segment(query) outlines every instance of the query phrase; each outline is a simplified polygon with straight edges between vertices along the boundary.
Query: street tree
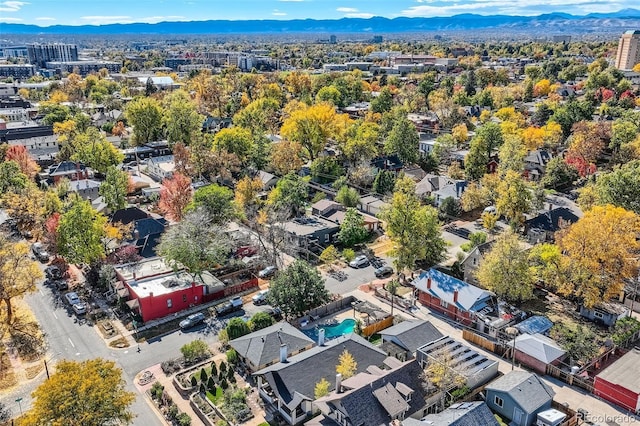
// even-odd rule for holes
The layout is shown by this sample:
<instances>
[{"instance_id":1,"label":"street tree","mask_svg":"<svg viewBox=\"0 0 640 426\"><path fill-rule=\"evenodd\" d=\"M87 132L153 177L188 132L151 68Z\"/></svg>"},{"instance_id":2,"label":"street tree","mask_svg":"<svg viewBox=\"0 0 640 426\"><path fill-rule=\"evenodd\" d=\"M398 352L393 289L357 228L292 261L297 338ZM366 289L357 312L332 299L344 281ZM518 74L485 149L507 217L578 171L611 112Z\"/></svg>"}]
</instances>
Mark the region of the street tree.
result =
<instances>
[{"instance_id":1,"label":"street tree","mask_svg":"<svg viewBox=\"0 0 640 426\"><path fill-rule=\"evenodd\" d=\"M44 197L43 191L39 190L35 185L30 184L25 189L18 193L10 192L6 193L2 198L3 204L6 211L9 216L16 221L16 225L20 231L30 231L38 235L45 217L44 214Z\"/></svg>"},{"instance_id":2,"label":"street tree","mask_svg":"<svg viewBox=\"0 0 640 426\"><path fill-rule=\"evenodd\" d=\"M40 385L33 393L34 401L32 409L26 413L20 424L32 426L42 425L99 426L118 424L124 425L133 423L134 415L129 409L135 400L135 394L126 390L126 384L122 376L122 371L116 366L114 361L99 359L93 359L80 362L63 360L56 364L56 372Z\"/></svg>"},{"instance_id":3,"label":"street tree","mask_svg":"<svg viewBox=\"0 0 640 426\"><path fill-rule=\"evenodd\" d=\"M339 362L336 368L336 373L341 374L343 380L354 376L357 370L357 362L353 356L349 351L345 349L340 355L338 360Z\"/></svg>"},{"instance_id":4,"label":"street tree","mask_svg":"<svg viewBox=\"0 0 640 426\"><path fill-rule=\"evenodd\" d=\"M197 209L187 213L182 221L171 227L162 235L156 252L162 256L175 268L185 267L193 277L199 277L204 271L211 269L224 262L230 250L230 240L222 228L214 223L210 216L202 209Z\"/></svg>"},{"instance_id":5,"label":"street tree","mask_svg":"<svg viewBox=\"0 0 640 426\"><path fill-rule=\"evenodd\" d=\"M165 133L168 143L173 146L177 143L182 143L188 147L195 133L201 131L203 121L204 117L198 113L196 104L190 99L189 94L182 90L171 92L164 100L164 109L163 122L165 129Z\"/></svg>"},{"instance_id":6,"label":"street tree","mask_svg":"<svg viewBox=\"0 0 640 426\"><path fill-rule=\"evenodd\" d=\"M194 194L193 199L188 208L189 210L194 209L203 208L211 219L214 224L223 225L232 220L236 215L236 208L233 202L234 198L234 194L231 189L215 184L211 184L197 189Z\"/></svg>"},{"instance_id":7,"label":"street tree","mask_svg":"<svg viewBox=\"0 0 640 426\"><path fill-rule=\"evenodd\" d=\"M364 242L367 238L369 234L368 230L365 227L364 219L360 213L354 208L351 207L346 209L344 220L340 225L340 229L337 236L340 243L347 247L352 247L357 244Z\"/></svg>"},{"instance_id":8,"label":"street tree","mask_svg":"<svg viewBox=\"0 0 640 426\"><path fill-rule=\"evenodd\" d=\"M119 169L114 166L110 166L107 170L105 179L102 183L99 189L99 194L102 196L107 207L112 212L114 212L125 207L127 203L127 197L129 182L129 177L127 173Z\"/></svg>"},{"instance_id":9,"label":"street tree","mask_svg":"<svg viewBox=\"0 0 640 426\"><path fill-rule=\"evenodd\" d=\"M160 193L159 208L168 218L174 221L180 221L183 217L187 206L191 200L192 196L191 179L179 173L174 173L171 178L163 180Z\"/></svg>"},{"instance_id":10,"label":"street tree","mask_svg":"<svg viewBox=\"0 0 640 426\"><path fill-rule=\"evenodd\" d=\"M6 304L6 324L11 324L13 320L13 310L12 299L19 298L26 294L36 290L36 282L42 278L43 274L35 261L31 260L29 253L29 248L26 243L20 242L16 243L12 242L3 235L0 235L0 300Z\"/></svg>"},{"instance_id":11,"label":"street tree","mask_svg":"<svg viewBox=\"0 0 640 426\"><path fill-rule=\"evenodd\" d=\"M90 264L105 257L105 252L102 240L106 235L105 228L107 224L107 220L105 216L95 211L89 202L77 196L72 199L66 212L61 216L57 230L58 253L64 257L68 263L72 263L79 264L81 263Z\"/></svg>"},{"instance_id":12,"label":"street tree","mask_svg":"<svg viewBox=\"0 0 640 426\"><path fill-rule=\"evenodd\" d=\"M508 230L496 238L490 251L484 255L483 260L476 272L476 278L483 287L494 292L498 297L513 302L518 302L532 298L535 279L535 271L530 267L528 255L517 235L513 232Z\"/></svg>"},{"instance_id":13,"label":"street tree","mask_svg":"<svg viewBox=\"0 0 640 426\"><path fill-rule=\"evenodd\" d=\"M611 204L634 212L640 215L640 160L633 160L621 166L616 166L612 172L603 174L599 176L596 182L596 189L598 193L598 201L602 204Z\"/></svg>"},{"instance_id":14,"label":"street tree","mask_svg":"<svg viewBox=\"0 0 640 426\"><path fill-rule=\"evenodd\" d=\"M158 140L162 132L162 119L163 115L162 108L159 102L153 98L147 97L138 97L127 104L125 115L129 124L133 126L133 140L137 146L153 141Z\"/></svg>"},{"instance_id":15,"label":"street tree","mask_svg":"<svg viewBox=\"0 0 640 426\"><path fill-rule=\"evenodd\" d=\"M281 309L281 310L286 317L293 318L303 315L307 311L323 304L329 301L329 294L325 287L324 280L316 269L304 261L300 260L296 260L280 273L272 280L267 300L270 304Z\"/></svg>"},{"instance_id":16,"label":"street tree","mask_svg":"<svg viewBox=\"0 0 640 426\"><path fill-rule=\"evenodd\" d=\"M441 233L437 210L430 206L421 206L419 199L415 194L415 184L410 177L402 177L396 182L395 189L390 205L383 209L379 216L387 225L386 231L394 245L393 254L395 258L394 263L397 270L401 271L406 268L412 270L419 259L429 266L435 265L443 259L447 247Z\"/></svg>"},{"instance_id":17,"label":"street tree","mask_svg":"<svg viewBox=\"0 0 640 426\"><path fill-rule=\"evenodd\" d=\"M416 162L419 150L419 136L416 127L411 121L406 118L401 118L396 121L385 141L384 147L386 154L397 154L401 161L405 163L414 163Z\"/></svg>"},{"instance_id":18,"label":"street tree","mask_svg":"<svg viewBox=\"0 0 640 426\"><path fill-rule=\"evenodd\" d=\"M637 278L638 263L636 254L640 246L636 238L640 228L640 220L636 214L620 207L607 205L603 206L595 206L584 214L577 222L557 234L556 239L558 246L563 254L568 269L571 273L570 278L558 284L558 291L565 295L571 294L583 300L585 306L592 307L603 300L607 300L621 293L627 281Z\"/></svg>"}]
</instances>

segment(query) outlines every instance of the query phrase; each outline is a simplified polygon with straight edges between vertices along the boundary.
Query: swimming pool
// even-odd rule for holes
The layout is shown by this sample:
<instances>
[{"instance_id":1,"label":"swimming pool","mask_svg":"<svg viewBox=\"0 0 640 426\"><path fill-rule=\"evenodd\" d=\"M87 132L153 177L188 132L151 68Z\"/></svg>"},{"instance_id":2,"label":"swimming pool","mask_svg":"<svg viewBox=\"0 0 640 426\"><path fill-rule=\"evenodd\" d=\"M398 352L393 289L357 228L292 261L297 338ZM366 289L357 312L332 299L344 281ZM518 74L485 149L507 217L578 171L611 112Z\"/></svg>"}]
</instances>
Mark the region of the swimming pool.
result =
<instances>
[{"instance_id":1,"label":"swimming pool","mask_svg":"<svg viewBox=\"0 0 640 426\"><path fill-rule=\"evenodd\" d=\"M332 325L325 325L323 326L319 325L310 329L302 330L304 334L305 334L315 341L317 341L318 335L318 331L321 327L325 329L325 339L332 339L353 332L355 328L356 322L354 319L346 319L338 324Z\"/></svg>"}]
</instances>

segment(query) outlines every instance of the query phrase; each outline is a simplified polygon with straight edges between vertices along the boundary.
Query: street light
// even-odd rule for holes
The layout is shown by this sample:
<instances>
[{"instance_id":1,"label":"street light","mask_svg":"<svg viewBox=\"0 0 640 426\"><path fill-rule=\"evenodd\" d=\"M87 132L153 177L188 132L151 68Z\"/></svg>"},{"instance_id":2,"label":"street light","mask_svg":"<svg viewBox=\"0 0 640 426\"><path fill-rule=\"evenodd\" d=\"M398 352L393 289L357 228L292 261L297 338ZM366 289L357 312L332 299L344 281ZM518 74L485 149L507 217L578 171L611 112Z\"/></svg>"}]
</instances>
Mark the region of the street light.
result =
<instances>
[{"instance_id":1,"label":"street light","mask_svg":"<svg viewBox=\"0 0 640 426\"><path fill-rule=\"evenodd\" d=\"M507 327L505 330L506 333L513 338L512 351L512 363L511 367L512 372L514 370L515 360L515 339L518 333L518 329L514 327Z\"/></svg>"},{"instance_id":2,"label":"street light","mask_svg":"<svg viewBox=\"0 0 640 426\"><path fill-rule=\"evenodd\" d=\"M18 398L14 401L17 402L19 405L20 413L21 418L23 414L21 406L21 401L24 399L21 397Z\"/></svg>"}]
</instances>

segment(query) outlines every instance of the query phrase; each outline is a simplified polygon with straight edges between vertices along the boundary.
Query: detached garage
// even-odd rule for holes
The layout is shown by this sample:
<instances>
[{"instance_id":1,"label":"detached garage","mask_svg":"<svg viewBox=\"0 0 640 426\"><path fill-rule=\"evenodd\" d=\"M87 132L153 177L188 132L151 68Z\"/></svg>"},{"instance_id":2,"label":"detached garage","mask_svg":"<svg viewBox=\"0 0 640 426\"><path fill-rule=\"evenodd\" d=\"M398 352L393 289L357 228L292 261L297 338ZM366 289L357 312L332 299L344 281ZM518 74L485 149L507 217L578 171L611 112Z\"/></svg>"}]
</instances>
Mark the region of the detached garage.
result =
<instances>
[{"instance_id":1,"label":"detached garage","mask_svg":"<svg viewBox=\"0 0 640 426\"><path fill-rule=\"evenodd\" d=\"M634 413L640 413L640 348L634 348L595 377L594 388L594 394Z\"/></svg>"}]
</instances>

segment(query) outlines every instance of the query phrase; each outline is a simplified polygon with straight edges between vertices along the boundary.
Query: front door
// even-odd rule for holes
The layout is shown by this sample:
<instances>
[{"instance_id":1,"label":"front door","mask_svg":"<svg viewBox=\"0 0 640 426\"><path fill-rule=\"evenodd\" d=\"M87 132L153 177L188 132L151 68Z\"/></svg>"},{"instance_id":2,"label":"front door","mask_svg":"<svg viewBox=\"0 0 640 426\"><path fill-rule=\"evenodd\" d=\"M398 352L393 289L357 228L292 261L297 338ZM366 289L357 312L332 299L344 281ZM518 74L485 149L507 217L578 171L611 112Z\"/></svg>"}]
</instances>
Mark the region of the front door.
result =
<instances>
[{"instance_id":1,"label":"front door","mask_svg":"<svg viewBox=\"0 0 640 426\"><path fill-rule=\"evenodd\" d=\"M517 407L514 408L513 422L518 425L522 425L523 423L523 418L524 414L522 410L521 410Z\"/></svg>"}]
</instances>

